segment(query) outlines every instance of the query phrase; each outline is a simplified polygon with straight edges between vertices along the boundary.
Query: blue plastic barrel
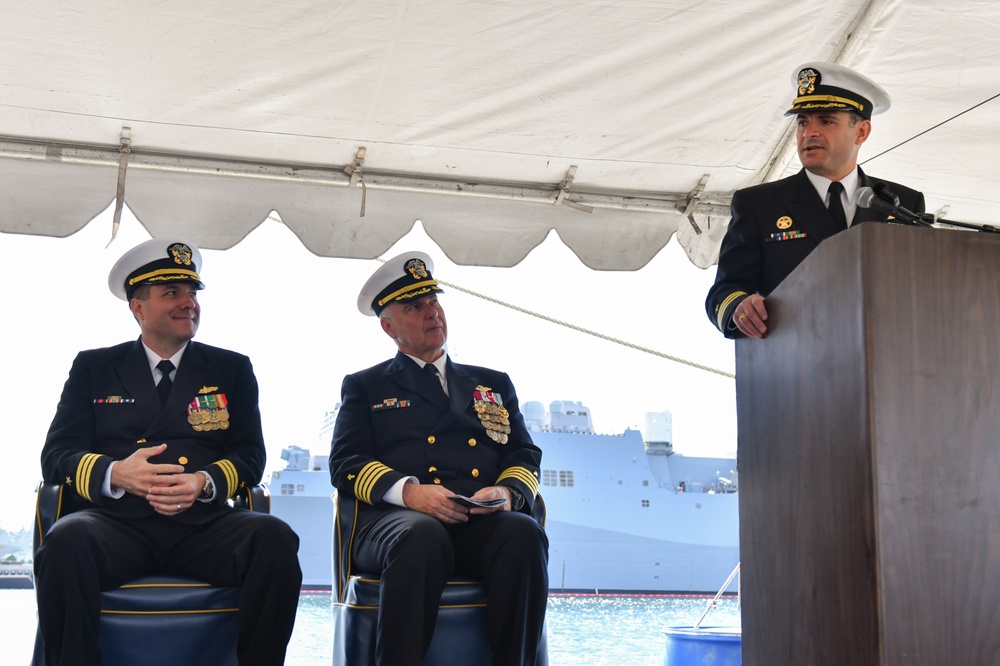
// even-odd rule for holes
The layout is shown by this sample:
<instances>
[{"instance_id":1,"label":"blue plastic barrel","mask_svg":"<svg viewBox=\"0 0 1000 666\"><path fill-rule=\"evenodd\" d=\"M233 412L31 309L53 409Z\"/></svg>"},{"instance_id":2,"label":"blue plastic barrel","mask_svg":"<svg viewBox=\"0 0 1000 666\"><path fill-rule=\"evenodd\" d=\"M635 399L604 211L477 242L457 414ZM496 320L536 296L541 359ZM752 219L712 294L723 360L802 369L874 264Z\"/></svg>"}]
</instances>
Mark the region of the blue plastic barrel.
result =
<instances>
[{"instance_id":1,"label":"blue plastic barrel","mask_svg":"<svg viewBox=\"0 0 1000 666\"><path fill-rule=\"evenodd\" d=\"M666 636L666 652L664 666L741 666L741 627L735 627L668 627L665 632Z\"/></svg>"}]
</instances>

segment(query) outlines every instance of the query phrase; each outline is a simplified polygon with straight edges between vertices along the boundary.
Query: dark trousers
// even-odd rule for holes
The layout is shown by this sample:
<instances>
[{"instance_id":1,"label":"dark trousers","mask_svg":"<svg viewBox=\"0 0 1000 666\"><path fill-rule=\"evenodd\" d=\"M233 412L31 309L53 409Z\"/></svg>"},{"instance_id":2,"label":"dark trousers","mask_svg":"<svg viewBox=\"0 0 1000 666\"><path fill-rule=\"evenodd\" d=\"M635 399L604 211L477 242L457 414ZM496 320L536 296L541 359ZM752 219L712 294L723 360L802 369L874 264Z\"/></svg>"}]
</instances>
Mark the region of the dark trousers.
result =
<instances>
[{"instance_id":1,"label":"dark trousers","mask_svg":"<svg viewBox=\"0 0 1000 666\"><path fill-rule=\"evenodd\" d=\"M533 518L522 513L502 512L470 517L469 521L458 525L446 525L427 515L404 508L380 508L365 506L361 508L353 555L356 570L381 573L380 604L376 644L377 666L419 666L433 636L441 594L448 579L455 576L483 579L487 593L488 632L493 656L493 666L530 666L534 664L545 616L548 590L548 540L543 530Z\"/></svg>"},{"instance_id":2,"label":"dark trousers","mask_svg":"<svg viewBox=\"0 0 1000 666\"><path fill-rule=\"evenodd\" d=\"M286 647L293 628L302 574L297 560L298 537L283 521L271 515L240 510L224 510L204 524L186 525L157 515L126 519L98 509L76 512L57 520L34 555L39 621L47 665L101 666L98 636L101 591L113 589L144 574L193 576L215 586L241 587L237 654L241 666L277 666L283 663Z\"/></svg>"}]
</instances>

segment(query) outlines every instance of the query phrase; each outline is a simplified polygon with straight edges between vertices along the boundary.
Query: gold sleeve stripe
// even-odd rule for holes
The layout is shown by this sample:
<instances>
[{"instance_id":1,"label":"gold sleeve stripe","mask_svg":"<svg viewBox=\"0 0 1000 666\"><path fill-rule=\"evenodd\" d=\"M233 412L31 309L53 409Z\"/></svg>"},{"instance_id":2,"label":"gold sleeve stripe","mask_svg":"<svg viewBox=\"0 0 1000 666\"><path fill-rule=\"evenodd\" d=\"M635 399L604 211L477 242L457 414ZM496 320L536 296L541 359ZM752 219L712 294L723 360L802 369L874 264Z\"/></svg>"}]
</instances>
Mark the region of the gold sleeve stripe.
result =
<instances>
[{"instance_id":1,"label":"gold sleeve stripe","mask_svg":"<svg viewBox=\"0 0 1000 666\"><path fill-rule=\"evenodd\" d=\"M78 464L76 475L76 486L77 492L80 496L89 501L93 501L90 492L90 485L93 469L97 462L101 458L101 454L90 453L83 455Z\"/></svg>"},{"instance_id":2,"label":"gold sleeve stripe","mask_svg":"<svg viewBox=\"0 0 1000 666\"><path fill-rule=\"evenodd\" d=\"M212 463L219 467L223 474L226 481L227 487L226 497L229 498L235 494L239 485L239 480L238 473L233 463L227 459L223 459Z\"/></svg>"},{"instance_id":3,"label":"gold sleeve stripe","mask_svg":"<svg viewBox=\"0 0 1000 666\"><path fill-rule=\"evenodd\" d=\"M371 497L372 490L379 479L387 473L393 470L379 461L373 461L366 464L360 471L355 481L354 489L354 493L357 498L368 504L372 504Z\"/></svg>"},{"instance_id":4,"label":"gold sleeve stripe","mask_svg":"<svg viewBox=\"0 0 1000 666\"><path fill-rule=\"evenodd\" d=\"M520 466L516 466L504 470L498 478L497 483L507 478L511 478L520 482L529 488L534 496L537 494L539 482L536 476L528 469Z\"/></svg>"},{"instance_id":5,"label":"gold sleeve stripe","mask_svg":"<svg viewBox=\"0 0 1000 666\"><path fill-rule=\"evenodd\" d=\"M736 299L749 294L743 291L736 291L727 296L718 307L716 311L717 317L717 327L721 330L724 325L725 314L730 304Z\"/></svg>"}]
</instances>

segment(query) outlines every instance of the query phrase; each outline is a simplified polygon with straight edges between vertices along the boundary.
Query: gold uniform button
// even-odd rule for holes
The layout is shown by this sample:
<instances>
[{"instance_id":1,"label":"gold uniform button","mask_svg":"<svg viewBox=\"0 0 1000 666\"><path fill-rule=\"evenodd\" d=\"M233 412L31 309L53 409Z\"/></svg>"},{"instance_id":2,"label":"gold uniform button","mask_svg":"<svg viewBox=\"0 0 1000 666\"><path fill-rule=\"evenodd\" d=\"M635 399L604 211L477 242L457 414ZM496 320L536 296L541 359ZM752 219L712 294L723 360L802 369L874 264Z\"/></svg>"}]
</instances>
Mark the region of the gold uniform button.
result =
<instances>
[{"instance_id":1,"label":"gold uniform button","mask_svg":"<svg viewBox=\"0 0 1000 666\"><path fill-rule=\"evenodd\" d=\"M435 436L431 435L432 436L428 436L427 441L430 444L434 444L436 440Z\"/></svg>"},{"instance_id":2,"label":"gold uniform button","mask_svg":"<svg viewBox=\"0 0 1000 666\"><path fill-rule=\"evenodd\" d=\"M431 473L436 472L437 470L436 466L431 466L430 468L429 466L428 472Z\"/></svg>"},{"instance_id":3,"label":"gold uniform button","mask_svg":"<svg viewBox=\"0 0 1000 666\"><path fill-rule=\"evenodd\" d=\"M472 475L475 479L476 478L479 476L479 470L477 469L473 469L472 471Z\"/></svg>"},{"instance_id":4,"label":"gold uniform button","mask_svg":"<svg viewBox=\"0 0 1000 666\"><path fill-rule=\"evenodd\" d=\"M441 484L441 480L438 478L434 478L433 480L434 484L440 485Z\"/></svg>"},{"instance_id":5,"label":"gold uniform button","mask_svg":"<svg viewBox=\"0 0 1000 666\"><path fill-rule=\"evenodd\" d=\"M184 465L185 465L189 462L187 458L185 456L181 456L178 460L179 464Z\"/></svg>"},{"instance_id":6,"label":"gold uniform button","mask_svg":"<svg viewBox=\"0 0 1000 666\"><path fill-rule=\"evenodd\" d=\"M468 444L470 447L474 447L477 443L475 439L476 438L471 438L468 440Z\"/></svg>"}]
</instances>

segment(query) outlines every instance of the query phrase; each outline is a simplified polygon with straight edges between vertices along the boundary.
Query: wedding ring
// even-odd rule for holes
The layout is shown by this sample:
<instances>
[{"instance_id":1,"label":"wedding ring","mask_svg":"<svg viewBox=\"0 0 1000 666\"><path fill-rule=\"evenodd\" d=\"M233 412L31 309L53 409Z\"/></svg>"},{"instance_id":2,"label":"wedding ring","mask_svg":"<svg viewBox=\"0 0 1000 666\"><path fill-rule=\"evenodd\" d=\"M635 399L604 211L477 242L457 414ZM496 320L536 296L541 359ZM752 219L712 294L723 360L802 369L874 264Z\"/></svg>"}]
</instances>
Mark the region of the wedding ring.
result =
<instances>
[{"instance_id":1,"label":"wedding ring","mask_svg":"<svg viewBox=\"0 0 1000 666\"><path fill-rule=\"evenodd\" d=\"M177 511L180 511L181 509L181 505L179 504L176 505Z\"/></svg>"}]
</instances>

